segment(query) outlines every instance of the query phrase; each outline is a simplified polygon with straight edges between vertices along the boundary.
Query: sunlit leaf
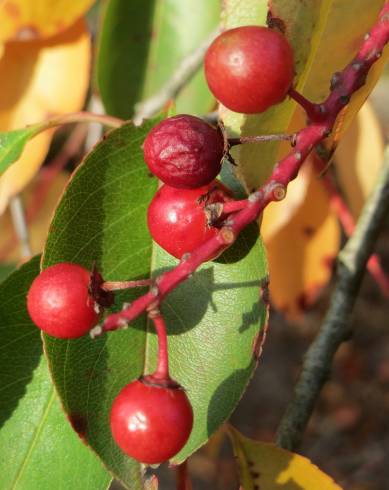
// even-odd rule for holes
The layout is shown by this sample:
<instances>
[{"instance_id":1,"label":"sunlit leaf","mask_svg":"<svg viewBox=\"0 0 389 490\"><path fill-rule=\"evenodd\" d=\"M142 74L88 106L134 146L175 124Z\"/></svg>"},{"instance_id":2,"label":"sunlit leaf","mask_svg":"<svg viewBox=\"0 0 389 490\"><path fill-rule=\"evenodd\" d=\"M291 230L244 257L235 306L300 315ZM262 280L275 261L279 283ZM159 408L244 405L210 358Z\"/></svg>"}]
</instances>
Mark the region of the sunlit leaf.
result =
<instances>
[{"instance_id":1,"label":"sunlit leaf","mask_svg":"<svg viewBox=\"0 0 389 490\"><path fill-rule=\"evenodd\" d=\"M271 0L269 4L273 18L280 19L286 29L285 33L294 48L296 63L296 78L297 89L314 102L321 102L329 94L329 83L333 73L340 70L351 61L362 41L365 34L373 24L385 0L373 0L368 3L364 0L354 0L351 7L349 0L329 0L306 2L299 0ZM294 103L287 99L283 103L270 109L263 114L252 116L238 115L222 108L221 115L231 131L239 132L241 127L243 134L264 134L272 132L286 132L293 114ZM280 145L275 143L261 145L246 145L233 151L239 165L239 174L249 188L256 187L267 178L280 155ZM346 118L340 117L338 121L339 125L334 137L338 139L342 131L355 115L375 83L389 54L387 48L380 61L374 67L368 78L368 83L357 92L347 108ZM266 2L255 2L258 6L252 10L243 11L245 16L239 12L237 0L227 0L223 2L226 13L226 26L231 27L245 23L256 24L264 24L266 17Z\"/></svg>"},{"instance_id":2,"label":"sunlit leaf","mask_svg":"<svg viewBox=\"0 0 389 490\"><path fill-rule=\"evenodd\" d=\"M245 437L230 426L228 432L230 436L239 468L241 485L244 490L257 490L261 489L268 490L342 490L340 486L335 483L331 477L323 472L308 459L298 454L284 450L272 444L255 441Z\"/></svg>"},{"instance_id":3,"label":"sunlit leaf","mask_svg":"<svg viewBox=\"0 0 389 490\"><path fill-rule=\"evenodd\" d=\"M383 135L378 121L370 104L366 102L348 130L345 133L335 153L335 162L336 172L341 186L354 217L357 218L367 197L375 185L377 175L383 161L384 147Z\"/></svg>"},{"instance_id":4,"label":"sunlit leaf","mask_svg":"<svg viewBox=\"0 0 389 490\"><path fill-rule=\"evenodd\" d=\"M7 131L22 128L27 125L37 123L46 119L51 115L77 111L82 107L88 86L90 65L90 36L83 20L79 22L61 34L42 41L33 41L26 43L11 42L6 44L4 53L0 60L0 76L2 84L0 95L0 131ZM4 211L10 197L20 191L31 179L45 158L51 139L51 131L39 135L27 144L19 160L0 177L0 213ZM21 130L10 153L5 152L6 159L1 161L1 166L19 151L26 136L32 135Z\"/></svg>"},{"instance_id":5,"label":"sunlit leaf","mask_svg":"<svg viewBox=\"0 0 389 490\"><path fill-rule=\"evenodd\" d=\"M82 488L86 490L105 490L111 479L93 453L89 451L73 431L62 410L47 369L47 364L43 354L40 332L29 318L26 307L26 295L33 280L39 272L39 257L36 257L13 273L0 286L0 342L2 351L0 358L0 488L20 490L50 490L54 488Z\"/></svg>"},{"instance_id":6,"label":"sunlit leaf","mask_svg":"<svg viewBox=\"0 0 389 490\"><path fill-rule=\"evenodd\" d=\"M8 40L28 41L57 34L65 30L87 11L94 2L94 0L79 0L75 1L61 0L51 1L53 0L2 0L0 3L0 42Z\"/></svg>"},{"instance_id":7,"label":"sunlit leaf","mask_svg":"<svg viewBox=\"0 0 389 490\"><path fill-rule=\"evenodd\" d=\"M262 338L261 334L266 318L266 309L259 299L259 288L266 279L266 266L263 247L258 239L257 228L252 226L235 246L216 261L207 263L186 282L169 294L161 307L168 324L170 369L173 377L185 387L194 409L194 427L188 443L171 462L180 463L206 441L229 416L241 397L256 365L258 349ZM146 209L157 188L157 180L150 176L143 160L141 145L154 121L148 121L141 128L127 124L112 132L90 153L72 178L57 209L51 225L43 262L44 268L59 261L73 261L89 268L94 260L106 279L114 280L149 277L174 266L178 262L152 243L146 224ZM138 463L125 456L112 440L108 422L112 400L123 386L146 371L151 372L156 365L156 336L153 329L147 325L146 315L141 315L128 329L109 333L93 340L86 337L69 342L46 337L45 343L51 371L66 411L83 417L87 422L86 439L111 471L131 489L138 489L142 484L142 473ZM116 308L121 308L121 301L130 301L144 291L125 291L118 297Z\"/></svg>"},{"instance_id":8,"label":"sunlit leaf","mask_svg":"<svg viewBox=\"0 0 389 490\"><path fill-rule=\"evenodd\" d=\"M337 219L330 207L329 197L315 171L307 164L303 168L298 178L289 185L286 200L269 205L264 212L261 231L267 251L270 275L270 291L271 299L275 307L283 312L288 318L293 319L297 318L301 312L315 300L323 286L327 284L332 274L332 266L339 250L340 242L340 231Z\"/></svg>"},{"instance_id":9,"label":"sunlit leaf","mask_svg":"<svg viewBox=\"0 0 389 490\"><path fill-rule=\"evenodd\" d=\"M152 95L168 81L183 58L197 48L217 26L219 20L220 0L157 0L153 1L135 0L110 0L107 5L99 44L97 74L98 83L104 105L109 113L125 118L130 118L134 111L134 104ZM209 112L214 104L214 99L207 87L201 68L183 89L177 100L177 111L201 114Z\"/></svg>"}]
</instances>

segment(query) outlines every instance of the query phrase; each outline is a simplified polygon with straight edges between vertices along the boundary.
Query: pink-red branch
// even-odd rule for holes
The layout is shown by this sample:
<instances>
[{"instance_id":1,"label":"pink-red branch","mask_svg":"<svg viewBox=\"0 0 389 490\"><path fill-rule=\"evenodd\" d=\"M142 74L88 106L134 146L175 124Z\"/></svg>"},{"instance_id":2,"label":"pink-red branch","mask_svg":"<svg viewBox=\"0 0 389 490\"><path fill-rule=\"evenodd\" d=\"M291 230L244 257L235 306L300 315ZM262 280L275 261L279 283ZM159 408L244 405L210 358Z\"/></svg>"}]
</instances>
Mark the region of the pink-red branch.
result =
<instances>
[{"instance_id":1,"label":"pink-red branch","mask_svg":"<svg viewBox=\"0 0 389 490\"><path fill-rule=\"evenodd\" d=\"M333 75L331 82L331 93L323 103L315 105L317 109L310 109L308 126L297 133L293 150L282 160L276 165L270 178L261 189L249 196L245 207L227 219L217 235L205 242L193 252L184 256L178 266L158 277L150 291L136 300L122 311L108 316L98 331L95 327L93 334L97 335L104 331L114 330L130 322L147 309L151 304L160 303L166 295L192 274L201 264L218 256L235 241L240 232L250 223L256 220L265 207L272 201L281 200L285 195L287 186L297 175L304 161L314 147L328 136L332 130L339 112L347 105L353 93L361 87L365 82L368 71L373 64L381 55L383 48L389 40L389 2L386 2L380 13L376 24L365 38L354 60L340 72Z\"/></svg>"},{"instance_id":2,"label":"pink-red branch","mask_svg":"<svg viewBox=\"0 0 389 490\"><path fill-rule=\"evenodd\" d=\"M354 233L355 227L355 221L348 206L339 192L335 183L331 175L327 173L322 175L322 181L330 198L330 205L338 217L346 236L349 237ZM367 263L367 269L380 288L382 293L385 297L389 298L389 279L382 268L379 256L376 254L372 254ZM323 163L317 159L315 159L316 166L321 173L324 167Z\"/></svg>"}]
</instances>

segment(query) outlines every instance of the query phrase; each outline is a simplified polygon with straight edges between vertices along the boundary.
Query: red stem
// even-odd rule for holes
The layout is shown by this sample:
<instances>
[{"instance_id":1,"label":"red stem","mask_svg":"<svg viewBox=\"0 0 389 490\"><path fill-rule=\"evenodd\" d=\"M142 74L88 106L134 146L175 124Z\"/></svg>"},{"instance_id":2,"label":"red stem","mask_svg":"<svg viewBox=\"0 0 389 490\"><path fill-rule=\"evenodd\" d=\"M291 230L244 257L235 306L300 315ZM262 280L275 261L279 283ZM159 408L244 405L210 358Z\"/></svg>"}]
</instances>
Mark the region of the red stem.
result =
<instances>
[{"instance_id":1,"label":"red stem","mask_svg":"<svg viewBox=\"0 0 389 490\"><path fill-rule=\"evenodd\" d=\"M152 315L151 318L154 324L158 338L158 354L157 367L155 372L151 376L152 378L157 380L168 381L170 380L169 371L168 349L167 340L167 334L165 320L159 312L156 316Z\"/></svg>"},{"instance_id":2,"label":"red stem","mask_svg":"<svg viewBox=\"0 0 389 490\"><path fill-rule=\"evenodd\" d=\"M192 490L192 486L189 475L188 468L187 460L184 461L184 462L176 467L176 490Z\"/></svg>"},{"instance_id":3,"label":"red stem","mask_svg":"<svg viewBox=\"0 0 389 490\"><path fill-rule=\"evenodd\" d=\"M346 203L338 190L333 178L329 173L322 174L322 181L330 198L330 204L332 208L337 215L347 237L350 237L353 233L355 229L355 221ZM367 263L367 269L379 286L383 295L389 299L389 279L382 268L378 254L372 254ZM320 172L322 172L325 166L323 162L317 158L315 158L315 164Z\"/></svg>"},{"instance_id":4,"label":"red stem","mask_svg":"<svg viewBox=\"0 0 389 490\"><path fill-rule=\"evenodd\" d=\"M189 255L185 256L175 268L159 276L156 282L158 286L153 288L147 293L136 300L128 307L120 312L109 315L105 320L97 335L104 331L113 330L130 322L143 312L153 303L159 304L168 293L185 280L203 263L213 258L221 253L235 241L238 235L248 224L257 219L261 212L271 201L280 200L285 194L285 190L290 181L295 179L304 161L311 151L313 147L326 138L332 130L338 114L347 104L352 94L364 84L369 69L379 57L385 45L389 40L389 2L386 2L379 15L378 21L364 40L360 49L353 61L342 71L333 76L331 86L331 93L320 107L320 120L311 119L307 126L297 133L296 144L292 152L276 165L271 176L261 189L249 196L246 206L228 219L217 235L203 243Z\"/></svg>"},{"instance_id":5,"label":"red stem","mask_svg":"<svg viewBox=\"0 0 389 490\"><path fill-rule=\"evenodd\" d=\"M301 94L292 87L288 90L288 95L300 105L305 111L308 117L312 121L316 121L320 120L324 118L323 109L321 105L313 103L307 99Z\"/></svg>"},{"instance_id":6,"label":"red stem","mask_svg":"<svg viewBox=\"0 0 389 490\"><path fill-rule=\"evenodd\" d=\"M239 211L243 209L247 206L248 201L249 200L246 199L242 200L235 200L226 202L222 204L222 215L226 215Z\"/></svg>"}]
</instances>

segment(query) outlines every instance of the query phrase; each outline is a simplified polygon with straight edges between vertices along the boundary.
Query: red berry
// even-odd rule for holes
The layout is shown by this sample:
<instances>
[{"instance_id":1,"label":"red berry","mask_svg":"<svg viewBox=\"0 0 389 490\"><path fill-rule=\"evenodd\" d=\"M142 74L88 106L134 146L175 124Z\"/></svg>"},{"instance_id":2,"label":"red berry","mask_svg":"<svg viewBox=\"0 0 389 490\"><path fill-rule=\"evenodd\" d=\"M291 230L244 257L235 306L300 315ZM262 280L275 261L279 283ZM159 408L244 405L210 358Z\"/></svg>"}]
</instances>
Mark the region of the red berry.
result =
<instances>
[{"instance_id":1,"label":"red berry","mask_svg":"<svg viewBox=\"0 0 389 490\"><path fill-rule=\"evenodd\" d=\"M220 171L224 148L224 143L222 133L201 119L188 115L178 115L162 121L150 131L144 142L144 158L151 172L168 185L178 188L196 188L211 182Z\"/></svg>"},{"instance_id":2,"label":"red berry","mask_svg":"<svg viewBox=\"0 0 389 490\"><path fill-rule=\"evenodd\" d=\"M193 424L193 412L189 401L184 391L179 387L164 387L150 384L137 380L125 386L113 402L110 418L111 430L114 439L121 449L131 457L145 464L155 464L163 462L169 459L180 451L187 441L191 432Z\"/></svg>"},{"instance_id":3,"label":"red berry","mask_svg":"<svg viewBox=\"0 0 389 490\"><path fill-rule=\"evenodd\" d=\"M98 316L95 310L95 303L89 294L90 272L79 265L70 263L59 263L46 269L32 282L27 298L27 307L31 318L39 328L50 335L60 338L75 338L84 335L97 322Z\"/></svg>"},{"instance_id":4,"label":"red berry","mask_svg":"<svg viewBox=\"0 0 389 490\"><path fill-rule=\"evenodd\" d=\"M178 189L164 185L156 193L148 209L148 225L151 236L162 248L177 258L181 258L184 253L190 253L201 244L218 233L218 228L208 226L204 208L206 204L229 201L231 199L226 188L216 180L207 185L196 189Z\"/></svg>"},{"instance_id":5,"label":"red berry","mask_svg":"<svg viewBox=\"0 0 389 490\"><path fill-rule=\"evenodd\" d=\"M243 26L226 31L217 37L208 49L205 58L205 75L210 89L217 99L228 108L234 111L248 114L263 112L271 106L283 100L292 83L294 74L293 50L285 37L278 32L265 27L255 26Z\"/></svg>"}]
</instances>

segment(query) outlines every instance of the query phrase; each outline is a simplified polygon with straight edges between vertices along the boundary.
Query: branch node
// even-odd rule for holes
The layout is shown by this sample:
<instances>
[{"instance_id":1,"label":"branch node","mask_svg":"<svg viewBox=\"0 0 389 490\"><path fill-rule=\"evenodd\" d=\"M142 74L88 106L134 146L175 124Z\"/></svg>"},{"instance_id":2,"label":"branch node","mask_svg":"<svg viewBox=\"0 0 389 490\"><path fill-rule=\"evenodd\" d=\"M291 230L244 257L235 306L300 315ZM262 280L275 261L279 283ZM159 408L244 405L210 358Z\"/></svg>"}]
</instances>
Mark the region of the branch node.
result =
<instances>
[{"instance_id":1,"label":"branch node","mask_svg":"<svg viewBox=\"0 0 389 490\"><path fill-rule=\"evenodd\" d=\"M219 235L223 241L224 244L228 245L232 244L235 240L236 239L236 235L232 228L230 226L226 225L221 228Z\"/></svg>"},{"instance_id":2,"label":"branch node","mask_svg":"<svg viewBox=\"0 0 389 490\"><path fill-rule=\"evenodd\" d=\"M273 196L276 201L280 201L284 199L286 196L286 188L284 185L280 184L276 184L272 190L272 192Z\"/></svg>"}]
</instances>

